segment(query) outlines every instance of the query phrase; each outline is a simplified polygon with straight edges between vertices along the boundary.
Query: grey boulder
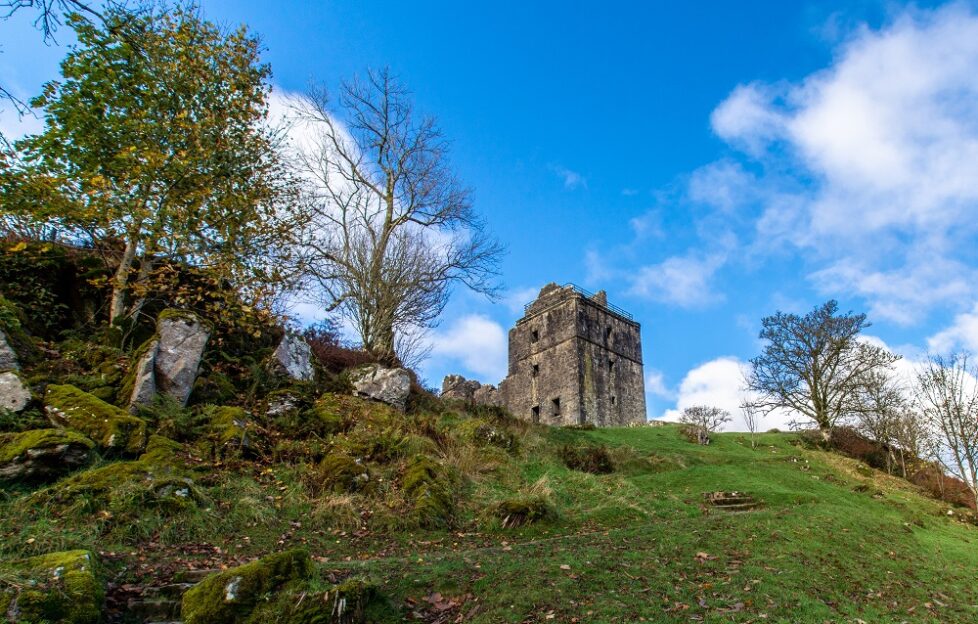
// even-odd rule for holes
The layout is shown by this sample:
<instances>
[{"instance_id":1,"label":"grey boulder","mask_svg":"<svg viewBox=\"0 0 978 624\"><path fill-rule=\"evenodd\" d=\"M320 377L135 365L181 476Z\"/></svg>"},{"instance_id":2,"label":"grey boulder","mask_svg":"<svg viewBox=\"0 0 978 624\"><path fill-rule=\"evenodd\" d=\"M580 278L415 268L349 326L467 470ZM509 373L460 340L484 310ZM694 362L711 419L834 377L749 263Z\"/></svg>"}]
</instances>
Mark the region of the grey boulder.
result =
<instances>
[{"instance_id":1,"label":"grey boulder","mask_svg":"<svg viewBox=\"0 0 978 624\"><path fill-rule=\"evenodd\" d=\"M286 332L273 354L276 367L293 379L301 381L311 381L315 375L312 363L312 351L310 345L300 336L291 332Z\"/></svg>"},{"instance_id":2,"label":"grey boulder","mask_svg":"<svg viewBox=\"0 0 978 624\"><path fill-rule=\"evenodd\" d=\"M353 369L350 373L350 380L357 396L379 401L390 405L402 411L406 408L407 399L410 391L411 381L411 375L406 369L386 367L379 364L371 364Z\"/></svg>"},{"instance_id":3,"label":"grey boulder","mask_svg":"<svg viewBox=\"0 0 978 624\"><path fill-rule=\"evenodd\" d=\"M14 412L19 412L23 410L31 400L31 393L16 373L11 371L0 373L0 409L5 409Z\"/></svg>"},{"instance_id":4,"label":"grey boulder","mask_svg":"<svg viewBox=\"0 0 978 624\"><path fill-rule=\"evenodd\" d=\"M156 394L166 394L182 405L186 405L196 380L202 356L210 335L210 329L192 313L168 310L161 314L157 322L157 335L146 346L145 350L135 365L133 391L129 401L130 411L135 411L141 405L148 404Z\"/></svg>"}]
</instances>

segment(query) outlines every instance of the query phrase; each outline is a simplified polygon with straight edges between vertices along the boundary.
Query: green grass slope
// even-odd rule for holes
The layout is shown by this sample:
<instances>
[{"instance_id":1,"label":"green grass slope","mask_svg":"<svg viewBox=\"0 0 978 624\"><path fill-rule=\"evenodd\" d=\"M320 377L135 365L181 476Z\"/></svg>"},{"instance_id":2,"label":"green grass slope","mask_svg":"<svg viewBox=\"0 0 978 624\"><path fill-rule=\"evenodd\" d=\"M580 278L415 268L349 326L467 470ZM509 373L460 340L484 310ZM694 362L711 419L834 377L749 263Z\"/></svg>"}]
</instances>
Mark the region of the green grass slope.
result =
<instances>
[{"instance_id":1,"label":"green grass slope","mask_svg":"<svg viewBox=\"0 0 978 624\"><path fill-rule=\"evenodd\" d=\"M45 487L11 485L0 491L0 560L10 560L55 551L83 548L98 553L109 578L106 621L137 621L122 605L139 587L166 585L191 568L219 569L298 546L309 551L324 588L352 577L370 579L386 598L385 621L470 622L978 622L978 529L909 484L832 453L805 448L793 434L761 434L756 450L742 434L720 434L706 447L689 443L672 426L590 430L548 429L441 408L440 412L395 417L354 401L360 423L346 434L323 434L327 456L358 457L350 490L323 467L336 464L265 458L214 459L195 452L193 445L155 442L140 460L102 462ZM605 446L616 469L604 475L567 468L567 450ZM751 511L736 514L707 506L702 494L718 490L747 492L762 504ZM426 522L420 500L453 507L439 522ZM541 511L537 522L514 523L512 512L525 506ZM172 483L185 483L192 496L172 502ZM410 498L419 486L424 498Z\"/></svg>"},{"instance_id":2,"label":"green grass slope","mask_svg":"<svg viewBox=\"0 0 978 624\"><path fill-rule=\"evenodd\" d=\"M706 448L685 442L674 427L551 432L551 439L581 443L580 438L617 447L623 466L617 474L598 476L576 473L545 461L528 461L521 466L525 481L544 480L563 510L560 522L548 527L486 537L482 548L448 539L395 556L347 565L379 577L392 594L430 603L431 591L465 604L458 609L470 622L690 622L978 622L978 534L975 527L947 518L947 507L921 496L913 486L833 454L800 448L792 434L764 434L755 450L741 434L723 434ZM744 490L764 503L761 508L741 514L706 508L701 494L717 490Z\"/></svg>"}]
</instances>

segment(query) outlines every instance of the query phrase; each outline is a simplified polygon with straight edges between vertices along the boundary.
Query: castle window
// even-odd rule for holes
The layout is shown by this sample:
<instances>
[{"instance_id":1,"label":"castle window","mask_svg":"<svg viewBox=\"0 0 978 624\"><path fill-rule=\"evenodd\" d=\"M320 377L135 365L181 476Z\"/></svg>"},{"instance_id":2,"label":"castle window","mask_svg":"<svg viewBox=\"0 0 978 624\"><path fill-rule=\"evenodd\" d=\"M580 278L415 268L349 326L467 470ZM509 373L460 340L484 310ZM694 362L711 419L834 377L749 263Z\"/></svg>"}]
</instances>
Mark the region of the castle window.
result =
<instances>
[{"instance_id":1,"label":"castle window","mask_svg":"<svg viewBox=\"0 0 978 624\"><path fill-rule=\"evenodd\" d=\"M611 405L615 405L616 403L616 398L615 396L611 396L610 399Z\"/></svg>"},{"instance_id":2,"label":"castle window","mask_svg":"<svg viewBox=\"0 0 978 624\"><path fill-rule=\"evenodd\" d=\"M533 406L531 409L531 419L534 424L539 424L540 420L540 406Z\"/></svg>"},{"instance_id":3,"label":"castle window","mask_svg":"<svg viewBox=\"0 0 978 624\"><path fill-rule=\"evenodd\" d=\"M605 330L605 340L610 340L612 333L612 328L611 326L607 326Z\"/></svg>"},{"instance_id":4,"label":"castle window","mask_svg":"<svg viewBox=\"0 0 978 624\"><path fill-rule=\"evenodd\" d=\"M552 399L552 412L554 416L560 415L560 397Z\"/></svg>"},{"instance_id":5,"label":"castle window","mask_svg":"<svg viewBox=\"0 0 978 624\"><path fill-rule=\"evenodd\" d=\"M532 364L532 376L536 377L539 373L540 369L539 364Z\"/></svg>"},{"instance_id":6,"label":"castle window","mask_svg":"<svg viewBox=\"0 0 978 624\"><path fill-rule=\"evenodd\" d=\"M612 359L608 359L607 364L609 373L613 370L614 366L614 360Z\"/></svg>"},{"instance_id":7,"label":"castle window","mask_svg":"<svg viewBox=\"0 0 978 624\"><path fill-rule=\"evenodd\" d=\"M539 334L538 330L532 330L531 337L531 342L537 342L539 339Z\"/></svg>"}]
</instances>

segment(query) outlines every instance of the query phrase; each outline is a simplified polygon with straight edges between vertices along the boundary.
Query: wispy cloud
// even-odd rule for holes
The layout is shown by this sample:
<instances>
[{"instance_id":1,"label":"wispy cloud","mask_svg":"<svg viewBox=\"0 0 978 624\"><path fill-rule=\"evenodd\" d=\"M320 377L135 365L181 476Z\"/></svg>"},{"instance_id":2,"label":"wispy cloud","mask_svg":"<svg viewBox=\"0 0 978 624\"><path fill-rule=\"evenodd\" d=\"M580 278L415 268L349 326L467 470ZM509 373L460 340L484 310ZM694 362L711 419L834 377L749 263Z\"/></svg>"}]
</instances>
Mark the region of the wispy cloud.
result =
<instances>
[{"instance_id":1,"label":"wispy cloud","mask_svg":"<svg viewBox=\"0 0 978 624\"><path fill-rule=\"evenodd\" d=\"M587 189L587 181L584 175L559 164L551 164L549 167L550 171L556 175L562 181L564 188L568 190Z\"/></svg>"},{"instance_id":2,"label":"wispy cloud","mask_svg":"<svg viewBox=\"0 0 978 624\"><path fill-rule=\"evenodd\" d=\"M663 302L686 308L702 307L721 300L724 296L713 287L713 278L716 272L725 263L725 256L721 254L702 255L697 253L691 253L684 256L673 256L659 263L640 267L630 279L631 283L630 293L640 297Z\"/></svg>"},{"instance_id":3,"label":"wispy cloud","mask_svg":"<svg viewBox=\"0 0 978 624\"><path fill-rule=\"evenodd\" d=\"M500 324L483 315L473 314L457 319L443 331L435 333L432 337L431 357L458 364L466 369L458 372L473 374L481 381L489 383L497 383L506 375L508 342L506 332Z\"/></svg>"}]
</instances>

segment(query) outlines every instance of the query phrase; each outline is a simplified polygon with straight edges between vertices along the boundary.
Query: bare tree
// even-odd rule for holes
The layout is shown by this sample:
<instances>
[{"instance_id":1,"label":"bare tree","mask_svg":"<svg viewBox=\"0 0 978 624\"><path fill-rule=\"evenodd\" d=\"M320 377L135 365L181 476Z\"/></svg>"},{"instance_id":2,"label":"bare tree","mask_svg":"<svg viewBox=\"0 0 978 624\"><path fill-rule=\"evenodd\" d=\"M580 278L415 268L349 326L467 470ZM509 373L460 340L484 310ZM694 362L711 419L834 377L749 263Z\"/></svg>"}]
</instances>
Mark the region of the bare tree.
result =
<instances>
[{"instance_id":1,"label":"bare tree","mask_svg":"<svg viewBox=\"0 0 978 624\"><path fill-rule=\"evenodd\" d=\"M889 368L900 357L879 346L858 339L859 333L869 325L864 314L838 314L838 302L830 300L804 316L779 312L763 319L760 338L767 341L762 354L751 360L752 367L748 380L748 388L756 397L754 404L765 413L781 408L791 410L814 422L827 440L831 429L841 418L858 410L860 382L868 375L876 371Z\"/></svg>"},{"instance_id":2,"label":"bare tree","mask_svg":"<svg viewBox=\"0 0 978 624\"><path fill-rule=\"evenodd\" d=\"M946 470L966 483L978 504L978 371L966 354L955 354L947 357L935 356L916 374L915 397L929 428L935 457Z\"/></svg>"},{"instance_id":3,"label":"bare tree","mask_svg":"<svg viewBox=\"0 0 978 624\"><path fill-rule=\"evenodd\" d=\"M886 453L886 471L892 474L894 463L896 459L897 435L908 406L906 392L886 369L879 369L866 374L861 380L857 389L858 399L855 406L856 424L858 429L881 445Z\"/></svg>"},{"instance_id":4,"label":"bare tree","mask_svg":"<svg viewBox=\"0 0 978 624\"><path fill-rule=\"evenodd\" d=\"M469 190L461 186L448 165L448 145L433 118L416 116L407 90L386 70L368 72L365 79L344 83L336 107L324 89L315 89L295 107L307 144L296 150L295 161L307 183L306 204L311 224L304 244L306 251L304 270L323 297L327 310L336 310L354 323L366 349L381 359L396 359L399 334L432 325L445 306L452 286L459 283L490 296L497 294L497 263L502 251L473 210Z\"/></svg>"},{"instance_id":5,"label":"bare tree","mask_svg":"<svg viewBox=\"0 0 978 624\"><path fill-rule=\"evenodd\" d=\"M731 416L729 412L718 407L700 405L685 408L680 416L680 422L687 426L700 444L710 444L710 434L715 432L724 424L731 421Z\"/></svg>"},{"instance_id":6,"label":"bare tree","mask_svg":"<svg viewBox=\"0 0 978 624\"><path fill-rule=\"evenodd\" d=\"M752 450L756 448L756 435L760 427L760 423L764 416L764 412L758 409L754 403L748 400L743 402L740 406L749 432Z\"/></svg>"},{"instance_id":7,"label":"bare tree","mask_svg":"<svg viewBox=\"0 0 978 624\"><path fill-rule=\"evenodd\" d=\"M926 456L927 444L927 431L925 422L920 413L913 409L913 405L907 405L898 416L893 433L893 438L896 444L902 475L905 479L909 477L908 463L915 464Z\"/></svg>"}]
</instances>

